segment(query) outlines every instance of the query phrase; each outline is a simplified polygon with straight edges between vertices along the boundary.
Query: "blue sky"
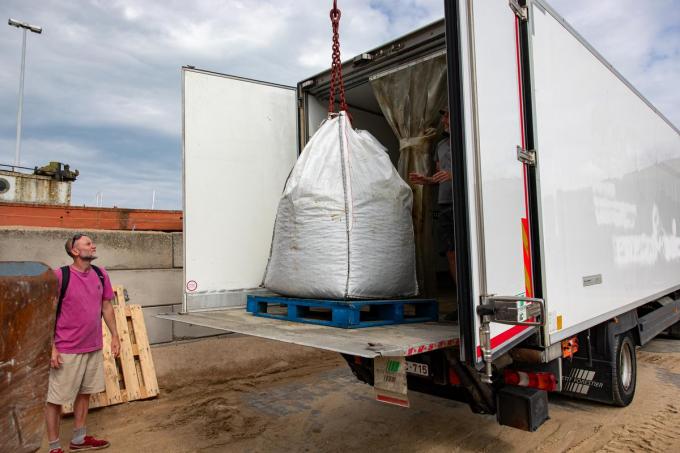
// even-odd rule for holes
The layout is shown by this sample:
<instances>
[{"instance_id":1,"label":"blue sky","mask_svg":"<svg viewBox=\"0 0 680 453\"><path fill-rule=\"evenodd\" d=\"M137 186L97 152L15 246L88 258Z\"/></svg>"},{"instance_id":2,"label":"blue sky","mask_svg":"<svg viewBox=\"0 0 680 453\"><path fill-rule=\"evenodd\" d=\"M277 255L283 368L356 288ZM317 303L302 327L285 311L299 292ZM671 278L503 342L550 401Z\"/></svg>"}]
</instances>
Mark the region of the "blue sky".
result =
<instances>
[{"instance_id":1,"label":"blue sky","mask_svg":"<svg viewBox=\"0 0 680 453\"><path fill-rule=\"evenodd\" d=\"M157 192L156 208L177 209L181 207L180 90L180 66L188 64L216 71L291 85L328 67L330 56L329 1L301 0L291 2L234 0L164 1L100 0L65 2L57 0L4 0L0 6L0 20L11 17L40 25L45 29L42 35L29 34L28 41L21 165L32 167L56 159L80 170L81 175L73 186L73 205L94 205L97 192L103 192L104 206L150 208L153 189ZM680 0L651 0L644 2L628 0L552 0L551 4L676 125L680 125ZM443 16L443 0L338 0L343 13L341 25L342 53L346 59ZM14 156L21 32L5 23L0 28L0 163L12 164Z\"/></svg>"}]
</instances>

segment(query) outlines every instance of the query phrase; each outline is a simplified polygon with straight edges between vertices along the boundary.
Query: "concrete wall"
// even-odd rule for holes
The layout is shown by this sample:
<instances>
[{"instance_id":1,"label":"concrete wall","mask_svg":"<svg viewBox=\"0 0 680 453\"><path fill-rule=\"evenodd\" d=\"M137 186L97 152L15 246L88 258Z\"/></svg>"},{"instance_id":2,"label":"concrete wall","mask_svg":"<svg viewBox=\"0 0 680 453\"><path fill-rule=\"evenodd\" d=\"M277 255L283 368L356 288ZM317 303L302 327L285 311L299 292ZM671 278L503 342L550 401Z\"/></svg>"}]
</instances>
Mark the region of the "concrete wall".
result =
<instances>
[{"instance_id":1,"label":"concrete wall","mask_svg":"<svg viewBox=\"0 0 680 453\"><path fill-rule=\"evenodd\" d=\"M97 247L98 260L94 263L107 269L113 285L121 285L126 288L130 299L129 304L141 304L150 341L153 344L181 339L208 336L224 332L195 326L190 326L156 318L156 314L177 311L181 308L183 285L182 233L93 230L89 231L18 227L0 227L0 261L36 261L43 262L54 268L71 263L71 259L65 254L64 242L76 233L85 233L92 237Z\"/></svg>"}]
</instances>

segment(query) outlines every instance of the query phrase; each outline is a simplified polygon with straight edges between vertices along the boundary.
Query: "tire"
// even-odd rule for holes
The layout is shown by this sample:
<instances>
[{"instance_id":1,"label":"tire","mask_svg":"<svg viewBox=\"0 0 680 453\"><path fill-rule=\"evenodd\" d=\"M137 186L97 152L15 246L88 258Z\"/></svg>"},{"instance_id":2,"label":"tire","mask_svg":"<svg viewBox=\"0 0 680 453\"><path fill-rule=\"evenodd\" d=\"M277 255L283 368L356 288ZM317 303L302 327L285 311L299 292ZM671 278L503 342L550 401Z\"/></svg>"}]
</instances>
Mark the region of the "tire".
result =
<instances>
[{"instance_id":1,"label":"tire","mask_svg":"<svg viewBox=\"0 0 680 453\"><path fill-rule=\"evenodd\" d=\"M628 406L632 401L634 397L636 386L637 371L635 342L631 332L626 332L615 337L615 346L612 351L612 386L613 404L622 407Z\"/></svg>"}]
</instances>

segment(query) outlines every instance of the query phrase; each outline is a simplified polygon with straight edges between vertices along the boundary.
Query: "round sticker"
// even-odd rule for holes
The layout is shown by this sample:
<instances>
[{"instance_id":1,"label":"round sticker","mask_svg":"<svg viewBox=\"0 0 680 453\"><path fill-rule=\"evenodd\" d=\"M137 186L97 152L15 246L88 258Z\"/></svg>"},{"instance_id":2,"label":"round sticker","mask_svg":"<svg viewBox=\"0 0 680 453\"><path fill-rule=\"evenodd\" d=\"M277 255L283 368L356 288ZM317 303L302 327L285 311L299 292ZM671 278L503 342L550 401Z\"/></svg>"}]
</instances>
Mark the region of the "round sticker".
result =
<instances>
[{"instance_id":1,"label":"round sticker","mask_svg":"<svg viewBox=\"0 0 680 453\"><path fill-rule=\"evenodd\" d=\"M186 285L186 289L189 291L195 291L197 288L197 282L193 280L189 280Z\"/></svg>"}]
</instances>

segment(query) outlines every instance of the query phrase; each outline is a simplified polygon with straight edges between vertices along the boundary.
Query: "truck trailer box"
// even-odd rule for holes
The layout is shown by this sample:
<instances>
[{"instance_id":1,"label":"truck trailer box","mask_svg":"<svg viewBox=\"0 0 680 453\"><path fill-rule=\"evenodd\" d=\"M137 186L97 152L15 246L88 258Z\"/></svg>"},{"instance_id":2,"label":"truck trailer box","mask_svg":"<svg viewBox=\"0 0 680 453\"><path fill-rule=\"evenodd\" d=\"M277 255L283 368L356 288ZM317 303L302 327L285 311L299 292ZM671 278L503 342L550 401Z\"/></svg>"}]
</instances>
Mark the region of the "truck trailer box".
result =
<instances>
[{"instance_id":1,"label":"truck trailer box","mask_svg":"<svg viewBox=\"0 0 680 453\"><path fill-rule=\"evenodd\" d=\"M499 2L458 0L445 2L446 18L356 57L343 65L347 98L355 128L368 130L388 148L396 165L401 147L414 137L397 137L373 87L377 79L413 72L408 97L429 99L427 80L413 68L443 65L450 112L457 282L458 321L370 328L353 331L257 318L244 312L246 294L265 292L261 284L270 249L273 225L280 193L297 156L328 113L329 70L289 87L186 67L182 68L185 299L182 313L162 315L168 319L341 352L359 378L373 384L374 363L385 357L407 357L409 362L428 364L428 376L409 375L408 388L452 397L460 385L475 411L496 412L494 395L500 384L526 385L621 405L631 402L635 387L635 348L680 321L680 132L543 0ZM454 370L457 379L434 375L437 369ZM393 97L406 96L404 90L394 90Z\"/></svg>"}]
</instances>

